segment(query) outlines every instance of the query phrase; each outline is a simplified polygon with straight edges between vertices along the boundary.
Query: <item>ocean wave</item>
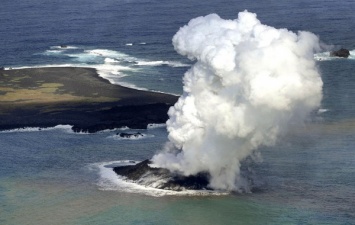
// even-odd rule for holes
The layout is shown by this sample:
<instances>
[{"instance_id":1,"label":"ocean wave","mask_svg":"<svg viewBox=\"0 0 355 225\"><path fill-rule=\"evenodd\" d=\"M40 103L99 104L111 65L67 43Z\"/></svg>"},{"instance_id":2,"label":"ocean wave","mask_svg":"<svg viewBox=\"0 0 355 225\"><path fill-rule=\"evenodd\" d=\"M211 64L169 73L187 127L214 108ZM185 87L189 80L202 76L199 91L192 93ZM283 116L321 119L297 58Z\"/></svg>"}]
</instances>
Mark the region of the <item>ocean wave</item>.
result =
<instances>
[{"instance_id":1,"label":"ocean wave","mask_svg":"<svg viewBox=\"0 0 355 225\"><path fill-rule=\"evenodd\" d=\"M317 112L317 114L321 114L326 112L330 110L327 109L319 109Z\"/></svg>"},{"instance_id":2,"label":"ocean wave","mask_svg":"<svg viewBox=\"0 0 355 225\"><path fill-rule=\"evenodd\" d=\"M94 49L92 50L85 50L84 53L86 54L100 56L104 58L111 58L115 59L119 61L125 61L132 62L137 60L138 59L134 57L124 53L117 51L105 49Z\"/></svg>"},{"instance_id":3,"label":"ocean wave","mask_svg":"<svg viewBox=\"0 0 355 225\"><path fill-rule=\"evenodd\" d=\"M190 65L177 61L162 61L164 60L151 61L137 58L119 51L104 49L90 49L86 47L72 46L68 46L64 47L60 46L51 46L50 48L39 54L46 55L53 57L59 57L66 60L65 63L59 64L44 64L29 66L5 67L4 70L15 69L44 68L49 67L69 67L92 68L96 69L99 76L107 80L112 84L120 85L126 87L139 90L149 91L163 93L168 93L166 92L152 90L142 87L140 87L130 82L124 81L121 79L124 77L131 76L137 73L142 73L146 67L157 67L161 66L178 67L189 67ZM141 42L140 45L145 45L145 42Z\"/></svg>"},{"instance_id":4,"label":"ocean wave","mask_svg":"<svg viewBox=\"0 0 355 225\"><path fill-rule=\"evenodd\" d=\"M79 47L70 45L60 45L58 46L51 46L50 49L57 49L66 50L75 49L79 49Z\"/></svg>"},{"instance_id":5,"label":"ocean wave","mask_svg":"<svg viewBox=\"0 0 355 225\"><path fill-rule=\"evenodd\" d=\"M119 63L119 61L115 59L110 58L106 58L104 59L105 63Z\"/></svg>"},{"instance_id":6,"label":"ocean wave","mask_svg":"<svg viewBox=\"0 0 355 225\"><path fill-rule=\"evenodd\" d=\"M161 66L166 65L172 67L189 67L192 65L181 63L182 62L172 61L138 61L136 62L138 66Z\"/></svg>"},{"instance_id":7,"label":"ocean wave","mask_svg":"<svg viewBox=\"0 0 355 225\"><path fill-rule=\"evenodd\" d=\"M42 128L43 127L30 127L18 128L7 130L0 131L0 133L11 133L28 132L37 132L42 131L59 130L64 130L62 131L73 133L72 128L74 126L70 125L56 125L58 126Z\"/></svg>"},{"instance_id":8,"label":"ocean wave","mask_svg":"<svg viewBox=\"0 0 355 225\"><path fill-rule=\"evenodd\" d=\"M206 190L196 190L176 191L159 189L138 184L128 180L124 177L118 175L113 171L113 167L119 166L134 165L140 162L135 160L123 160L121 161L117 161L96 163L88 165L88 168L93 171L97 171L99 175L99 179L97 183L100 190L105 191L116 191L142 194L156 197L171 196L201 196L222 195L226 195L230 193L225 192L214 191Z\"/></svg>"},{"instance_id":9,"label":"ocean wave","mask_svg":"<svg viewBox=\"0 0 355 225\"><path fill-rule=\"evenodd\" d=\"M160 124L149 124L147 125L147 129L154 129L159 128L166 127L166 124L164 123Z\"/></svg>"},{"instance_id":10,"label":"ocean wave","mask_svg":"<svg viewBox=\"0 0 355 225\"><path fill-rule=\"evenodd\" d=\"M134 133L130 132L128 133L119 133L112 135L107 138L110 138L116 140L125 140L134 141L148 138L152 138L156 136L149 134L147 134L138 132Z\"/></svg>"},{"instance_id":11,"label":"ocean wave","mask_svg":"<svg viewBox=\"0 0 355 225\"><path fill-rule=\"evenodd\" d=\"M41 65L27 66L16 66L9 68L5 68L5 70L16 69L21 70L19 69L24 69L39 68L43 68L60 67L78 67L83 68L87 67L86 65L74 64L39 64Z\"/></svg>"},{"instance_id":12,"label":"ocean wave","mask_svg":"<svg viewBox=\"0 0 355 225\"><path fill-rule=\"evenodd\" d=\"M47 50L43 53L41 54L45 55L55 55L62 54L63 50Z\"/></svg>"}]
</instances>

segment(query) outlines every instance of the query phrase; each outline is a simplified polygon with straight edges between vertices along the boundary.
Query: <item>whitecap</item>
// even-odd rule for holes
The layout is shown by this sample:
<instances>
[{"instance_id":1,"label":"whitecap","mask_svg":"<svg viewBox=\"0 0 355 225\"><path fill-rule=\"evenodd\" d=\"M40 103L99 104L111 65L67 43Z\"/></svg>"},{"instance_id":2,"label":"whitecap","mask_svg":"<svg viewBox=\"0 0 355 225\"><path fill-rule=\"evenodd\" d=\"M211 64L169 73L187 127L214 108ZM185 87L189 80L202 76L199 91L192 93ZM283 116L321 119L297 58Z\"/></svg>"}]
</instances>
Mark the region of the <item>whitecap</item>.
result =
<instances>
[{"instance_id":1,"label":"whitecap","mask_svg":"<svg viewBox=\"0 0 355 225\"><path fill-rule=\"evenodd\" d=\"M166 124L164 123L160 124L149 124L147 125L147 129L154 129L159 128L166 127Z\"/></svg>"},{"instance_id":2,"label":"whitecap","mask_svg":"<svg viewBox=\"0 0 355 225\"><path fill-rule=\"evenodd\" d=\"M119 63L119 61L115 59L109 58L105 58L104 62L105 60L105 63Z\"/></svg>"},{"instance_id":3,"label":"whitecap","mask_svg":"<svg viewBox=\"0 0 355 225\"><path fill-rule=\"evenodd\" d=\"M161 66L166 65L172 67L189 67L192 65L181 63L182 62L172 61L165 61L159 60L157 61L138 61L136 62L138 66Z\"/></svg>"},{"instance_id":4,"label":"whitecap","mask_svg":"<svg viewBox=\"0 0 355 225\"><path fill-rule=\"evenodd\" d=\"M319 109L317 113L320 114L324 113L330 110L326 109Z\"/></svg>"},{"instance_id":5,"label":"whitecap","mask_svg":"<svg viewBox=\"0 0 355 225\"><path fill-rule=\"evenodd\" d=\"M45 55L57 55L62 54L63 50L47 50L43 53L41 54Z\"/></svg>"},{"instance_id":6,"label":"whitecap","mask_svg":"<svg viewBox=\"0 0 355 225\"><path fill-rule=\"evenodd\" d=\"M51 54L55 56L61 55L64 56L71 57L72 63L60 64L52 64L29 66L21 66L10 68L4 68L5 70L14 69L42 68L51 67L68 67L91 68L95 68L99 76L107 80L112 84L120 85L126 87L138 90L143 90L148 91L148 89L140 87L128 82L122 81L122 78L130 74L126 72L135 72L143 68L139 68L139 64L149 66L167 65L172 67L189 66L180 62L168 61L150 61L140 60L127 54L118 51L106 49L86 49L73 46L67 46L66 48L62 48L59 46L51 46L50 49L41 54ZM79 49L75 51L64 51L69 48L70 49ZM163 92L152 90L149 91L161 93L167 93Z\"/></svg>"},{"instance_id":7,"label":"whitecap","mask_svg":"<svg viewBox=\"0 0 355 225\"><path fill-rule=\"evenodd\" d=\"M99 56L106 58L112 58L121 61L134 61L138 59L134 57L133 57L121 52L112 50L104 49L95 49L93 50L85 50L84 52L88 54Z\"/></svg>"},{"instance_id":8,"label":"whitecap","mask_svg":"<svg viewBox=\"0 0 355 225\"><path fill-rule=\"evenodd\" d=\"M0 131L0 133L11 133L28 132L37 132L42 131L59 130L63 130L63 131L72 133L73 132L72 129L73 126L71 125L56 125L58 126L42 128L43 127L28 127L18 128L7 130Z\"/></svg>"},{"instance_id":9,"label":"whitecap","mask_svg":"<svg viewBox=\"0 0 355 225\"><path fill-rule=\"evenodd\" d=\"M54 49L59 49L63 50L70 49L77 49L80 47L68 45L61 45L59 46L52 46L49 48Z\"/></svg>"}]
</instances>

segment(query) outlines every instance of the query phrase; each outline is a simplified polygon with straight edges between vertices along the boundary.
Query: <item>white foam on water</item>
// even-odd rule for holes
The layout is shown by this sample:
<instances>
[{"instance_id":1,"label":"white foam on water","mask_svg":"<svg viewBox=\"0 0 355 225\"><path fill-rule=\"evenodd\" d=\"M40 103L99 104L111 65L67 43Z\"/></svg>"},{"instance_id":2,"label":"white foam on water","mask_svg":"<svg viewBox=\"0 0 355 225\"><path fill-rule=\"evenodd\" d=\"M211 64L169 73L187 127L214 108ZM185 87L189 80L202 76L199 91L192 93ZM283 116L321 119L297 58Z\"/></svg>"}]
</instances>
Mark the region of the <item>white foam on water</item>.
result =
<instances>
[{"instance_id":1,"label":"white foam on water","mask_svg":"<svg viewBox=\"0 0 355 225\"><path fill-rule=\"evenodd\" d=\"M127 43L124 45L128 46L132 46L134 44L132 43Z\"/></svg>"},{"instance_id":2,"label":"white foam on water","mask_svg":"<svg viewBox=\"0 0 355 225\"><path fill-rule=\"evenodd\" d=\"M181 63L182 62L172 61L163 61L159 60L157 61L137 61L137 65L140 66L161 66L166 65L172 67L189 67L192 65Z\"/></svg>"},{"instance_id":3,"label":"white foam on water","mask_svg":"<svg viewBox=\"0 0 355 225\"><path fill-rule=\"evenodd\" d=\"M51 46L50 49L59 49L64 50L69 49L67 50L72 49L79 49L79 47L75 46L67 45L64 45L60 46Z\"/></svg>"},{"instance_id":4,"label":"white foam on water","mask_svg":"<svg viewBox=\"0 0 355 225\"><path fill-rule=\"evenodd\" d=\"M28 132L36 132L43 131L58 130L62 130L69 133L73 133L72 128L74 126L70 125L56 125L58 126L44 128L38 127L29 127L19 128L7 130L0 131L0 133L11 133Z\"/></svg>"},{"instance_id":5,"label":"white foam on water","mask_svg":"<svg viewBox=\"0 0 355 225\"><path fill-rule=\"evenodd\" d=\"M326 109L319 109L317 113L320 114L324 113L330 110Z\"/></svg>"},{"instance_id":6,"label":"white foam on water","mask_svg":"<svg viewBox=\"0 0 355 225\"><path fill-rule=\"evenodd\" d=\"M73 60L78 62L85 63L90 63L88 64L97 63L101 63L103 60L99 56L91 54L82 53L78 53L76 54L64 54L67 56L73 58Z\"/></svg>"},{"instance_id":7,"label":"white foam on water","mask_svg":"<svg viewBox=\"0 0 355 225\"><path fill-rule=\"evenodd\" d=\"M74 46L68 46L64 47L58 46L52 46L47 51L38 54L48 55L53 57L64 56L68 57L73 63L57 64L51 64L28 66L6 67L3 70L18 69L40 68L59 67L68 67L91 68L95 68L99 76L107 80L112 84L120 85L126 87L138 90L148 91L148 88L139 87L131 83L122 81L122 77L130 76L129 72L136 72L143 69L146 66L159 66L166 65L172 67L189 67L190 65L175 61L151 61L139 59L118 51L103 49L90 49ZM149 90L149 91L161 93L167 93L162 91ZM144 41L139 44L146 44Z\"/></svg>"},{"instance_id":8,"label":"white foam on water","mask_svg":"<svg viewBox=\"0 0 355 225\"><path fill-rule=\"evenodd\" d=\"M45 55L55 55L62 54L63 50L47 50L42 54Z\"/></svg>"},{"instance_id":9,"label":"white foam on water","mask_svg":"<svg viewBox=\"0 0 355 225\"><path fill-rule=\"evenodd\" d=\"M336 57L331 57L330 54L330 52L320 52L322 53L318 53L314 54L314 59L318 61L327 61L332 60Z\"/></svg>"},{"instance_id":10,"label":"white foam on water","mask_svg":"<svg viewBox=\"0 0 355 225\"><path fill-rule=\"evenodd\" d=\"M119 61L115 59L109 58L105 58L104 62L105 60L105 63L119 63Z\"/></svg>"},{"instance_id":11,"label":"white foam on water","mask_svg":"<svg viewBox=\"0 0 355 225\"><path fill-rule=\"evenodd\" d=\"M351 59L355 60L355 49L353 50L348 51L350 52L349 60L350 59Z\"/></svg>"},{"instance_id":12,"label":"white foam on water","mask_svg":"<svg viewBox=\"0 0 355 225\"><path fill-rule=\"evenodd\" d=\"M104 162L91 164L88 166L89 170L98 171L99 177L97 184L100 190L105 191L117 191L131 193L135 193L147 195L156 197L171 196L201 196L222 195L226 195L230 193L224 192L205 190L193 190L177 191L158 189L157 188L140 185L129 180L122 176L117 175L113 170L113 167L119 166L134 165L140 162L139 161L131 160L124 160L120 161Z\"/></svg>"},{"instance_id":13,"label":"white foam on water","mask_svg":"<svg viewBox=\"0 0 355 225\"><path fill-rule=\"evenodd\" d=\"M128 71L134 71L135 69L130 67L118 65L115 65L110 62L107 63L98 65L90 66L89 67L95 68L100 77L101 77L107 80L112 84L120 85L126 87L138 90L147 90L146 88L142 88L135 85L134 84L121 81L121 77L122 78L128 75L123 72Z\"/></svg>"},{"instance_id":14,"label":"white foam on water","mask_svg":"<svg viewBox=\"0 0 355 225\"><path fill-rule=\"evenodd\" d=\"M164 123L160 124L149 124L147 125L147 129L154 129L159 128L166 127L166 124Z\"/></svg>"},{"instance_id":15,"label":"white foam on water","mask_svg":"<svg viewBox=\"0 0 355 225\"><path fill-rule=\"evenodd\" d=\"M5 70L16 69L18 70L23 69L41 68L45 68L60 67L78 67L83 68L88 67L88 66L81 64L41 64L43 65L27 66L17 66L9 68L5 68Z\"/></svg>"},{"instance_id":16,"label":"white foam on water","mask_svg":"<svg viewBox=\"0 0 355 225\"><path fill-rule=\"evenodd\" d=\"M112 50L104 49L95 49L93 50L85 50L84 52L91 55L95 55L100 56L106 58L112 58L121 61L126 61L130 62L135 61L138 59L136 58L121 52Z\"/></svg>"}]
</instances>

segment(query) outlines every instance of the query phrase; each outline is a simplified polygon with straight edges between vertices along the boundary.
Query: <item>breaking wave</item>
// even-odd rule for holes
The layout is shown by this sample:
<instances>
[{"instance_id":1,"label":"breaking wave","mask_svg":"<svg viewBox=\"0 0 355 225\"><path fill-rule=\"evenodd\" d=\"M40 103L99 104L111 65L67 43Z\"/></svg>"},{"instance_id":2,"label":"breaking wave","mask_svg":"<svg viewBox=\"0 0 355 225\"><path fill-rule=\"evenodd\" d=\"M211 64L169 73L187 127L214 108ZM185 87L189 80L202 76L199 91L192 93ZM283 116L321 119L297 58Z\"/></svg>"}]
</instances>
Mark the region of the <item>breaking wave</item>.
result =
<instances>
[{"instance_id":1,"label":"breaking wave","mask_svg":"<svg viewBox=\"0 0 355 225\"><path fill-rule=\"evenodd\" d=\"M66 132L73 133L72 128L74 126L70 125L56 125L58 126L42 128L43 127L29 127L19 128L7 130L0 131L0 133L11 133L28 132L36 132L43 131L58 130L62 130Z\"/></svg>"},{"instance_id":2,"label":"breaking wave","mask_svg":"<svg viewBox=\"0 0 355 225\"><path fill-rule=\"evenodd\" d=\"M157 128L166 127L166 124L164 123L160 124L149 124L147 125L147 129L153 129Z\"/></svg>"},{"instance_id":3,"label":"breaking wave","mask_svg":"<svg viewBox=\"0 0 355 225\"><path fill-rule=\"evenodd\" d=\"M20 66L9 68L5 68L5 70L12 69L38 68L43 67L77 67L92 68L96 69L99 76L109 81L110 83L140 90L146 90L151 89L135 85L133 82L128 82L123 80L124 77L145 76L145 70L148 68L169 67L173 68L182 67L190 67L190 65L182 62L176 61L153 60L138 58L122 52L108 49L91 49L86 47L74 46L52 46L43 52L37 54L53 58L57 61L58 58L62 63L57 63L43 64L31 66ZM146 45L145 41L138 44L141 45ZM159 80L159 76L155 79ZM134 43L127 43L130 44Z\"/></svg>"}]
</instances>

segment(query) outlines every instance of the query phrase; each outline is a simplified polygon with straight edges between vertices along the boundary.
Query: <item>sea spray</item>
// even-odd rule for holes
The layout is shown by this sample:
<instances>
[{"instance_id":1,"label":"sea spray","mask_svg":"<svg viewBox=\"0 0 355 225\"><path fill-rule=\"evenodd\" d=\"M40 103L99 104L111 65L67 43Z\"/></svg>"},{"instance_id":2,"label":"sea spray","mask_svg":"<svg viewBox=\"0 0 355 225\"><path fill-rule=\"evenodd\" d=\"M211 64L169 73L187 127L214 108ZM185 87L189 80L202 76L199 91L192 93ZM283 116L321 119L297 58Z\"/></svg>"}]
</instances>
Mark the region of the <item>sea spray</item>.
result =
<instances>
[{"instance_id":1,"label":"sea spray","mask_svg":"<svg viewBox=\"0 0 355 225\"><path fill-rule=\"evenodd\" d=\"M197 62L184 74L184 92L176 104L169 111L170 118L167 122L169 142L164 150L152 158L154 165L187 175L192 175L202 172L208 172L210 176L210 187L215 189L239 191L248 189L248 185L241 175L240 170L241 162L249 156L253 155L261 145L268 146L274 145L277 137L280 133L285 131L290 122L296 123L303 122L310 112L319 107L322 97L322 81L315 64L313 56L315 52L320 50L318 38L313 33L301 31L296 34L286 29L278 29L261 24L254 13L240 12L237 20L225 20L214 14L193 19L188 24L180 29L173 38L173 44L177 52Z\"/></svg>"}]
</instances>

